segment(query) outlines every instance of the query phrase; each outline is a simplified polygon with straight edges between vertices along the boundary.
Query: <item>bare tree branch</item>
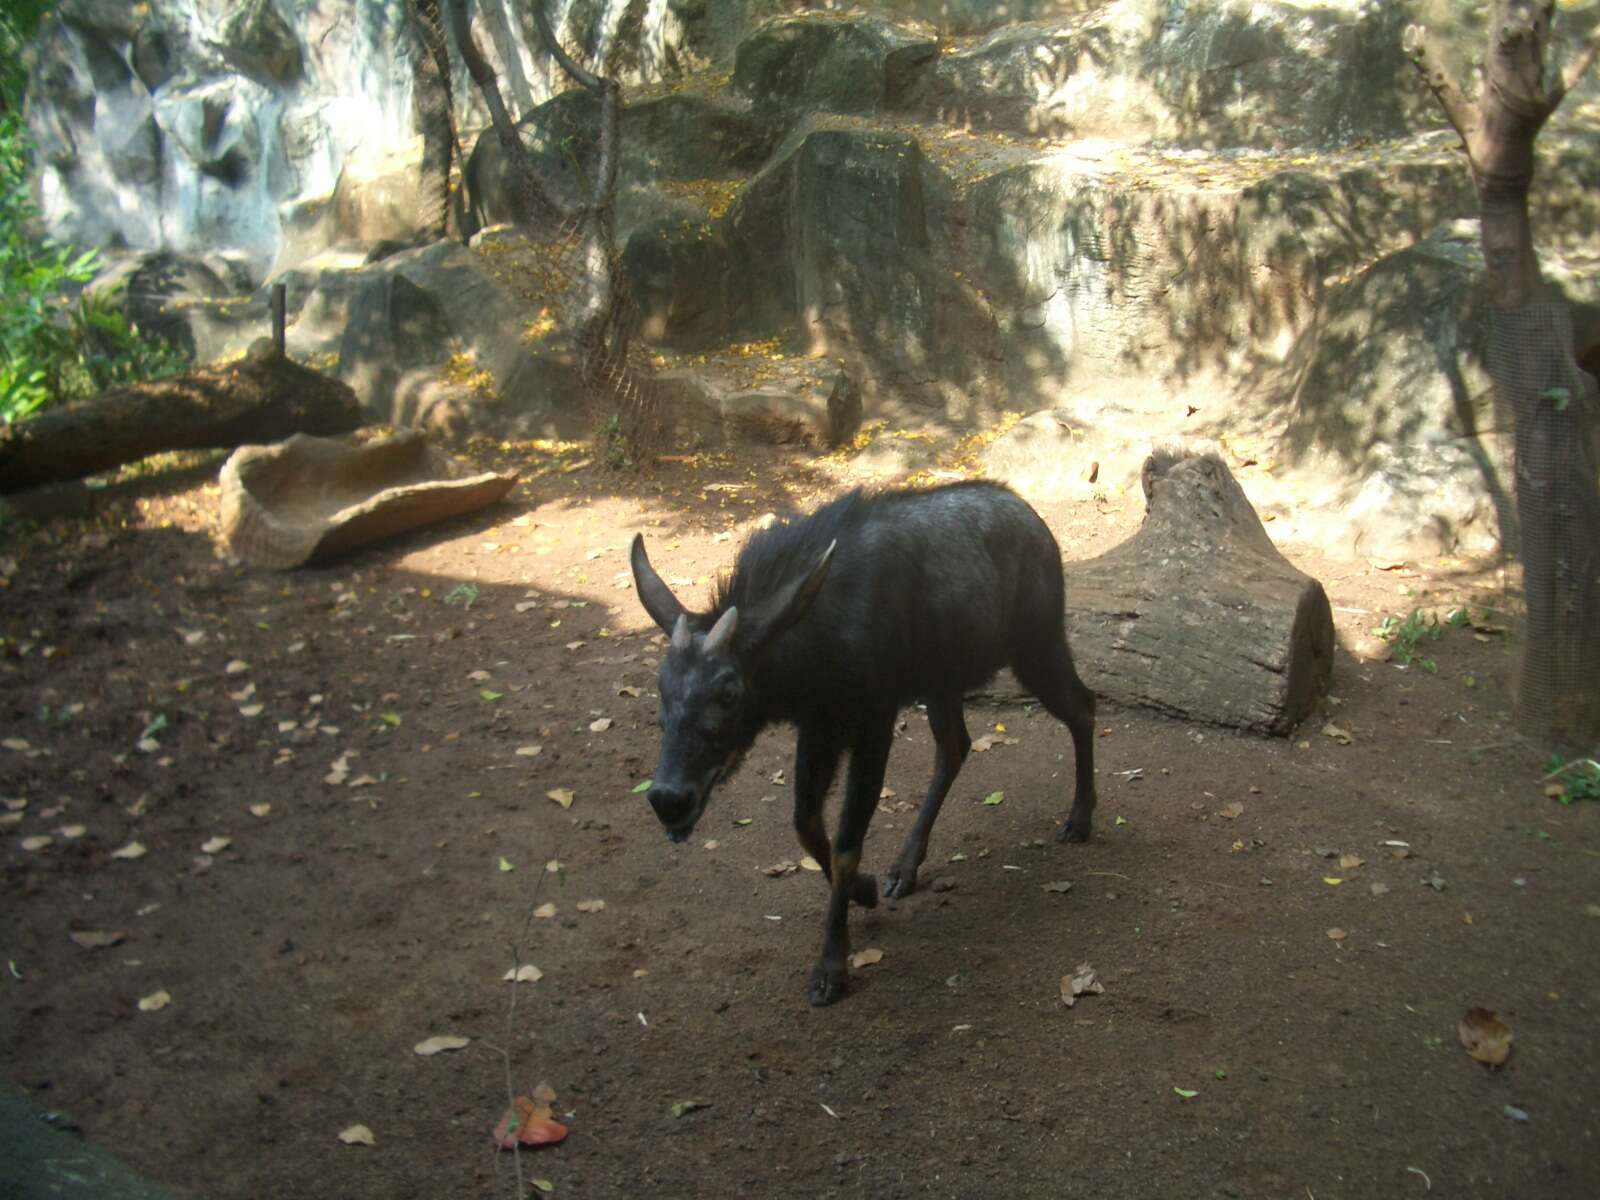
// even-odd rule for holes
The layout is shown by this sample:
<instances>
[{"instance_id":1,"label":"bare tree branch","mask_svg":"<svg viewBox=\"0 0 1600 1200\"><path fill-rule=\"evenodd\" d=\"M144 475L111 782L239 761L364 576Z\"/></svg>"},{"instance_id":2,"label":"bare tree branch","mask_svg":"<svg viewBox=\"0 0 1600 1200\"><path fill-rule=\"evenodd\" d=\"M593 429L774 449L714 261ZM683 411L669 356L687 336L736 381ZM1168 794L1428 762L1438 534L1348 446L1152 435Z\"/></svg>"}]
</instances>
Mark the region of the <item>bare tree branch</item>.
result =
<instances>
[{"instance_id":1,"label":"bare tree branch","mask_svg":"<svg viewBox=\"0 0 1600 1200\"><path fill-rule=\"evenodd\" d=\"M587 90L599 93L602 89L603 80L574 61L557 38L550 23L545 0L533 0L530 5L538 31L548 51L565 73Z\"/></svg>"},{"instance_id":2,"label":"bare tree branch","mask_svg":"<svg viewBox=\"0 0 1600 1200\"><path fill-rule=\"evenodd\" d=\"M454 35L465 66L484 99L493 126L517 185L514 190L518 204L525 205L524 216L542 221L570 216L565 207L544 185L533 168L514 121L505 106L496 75L477 43L467 11L468 0L448 0L448 10Z\"/></svg>"},{"instance_id":3,"label":"bare tree branch","mask_svg":"<svg viewBox=\"0 0 1600 1200\"><path fill-rule=\"evenodd\" d=\"M1477 106L1467 99L1440 59L1427 29L1420 25L1410 25L1405 29L1402 39L1403 48L1442 107L1448 119L1470 151L1472 134L1479 122Z\"/></svg>"},{"instance_id":4,"label":"bare tree branch","mask_svg":"<svg viewBox=\"0 0 1600 1200\"><path fill-rule=\"evenodd\" d=\"M1600 52L1600 35L1582 46L1575 58L1567 64L1559 79L1553 82L1549 90L1549 100L1552 111L1558 106L1568 93L1580 83Z\"/></svg>"}]
</instances>

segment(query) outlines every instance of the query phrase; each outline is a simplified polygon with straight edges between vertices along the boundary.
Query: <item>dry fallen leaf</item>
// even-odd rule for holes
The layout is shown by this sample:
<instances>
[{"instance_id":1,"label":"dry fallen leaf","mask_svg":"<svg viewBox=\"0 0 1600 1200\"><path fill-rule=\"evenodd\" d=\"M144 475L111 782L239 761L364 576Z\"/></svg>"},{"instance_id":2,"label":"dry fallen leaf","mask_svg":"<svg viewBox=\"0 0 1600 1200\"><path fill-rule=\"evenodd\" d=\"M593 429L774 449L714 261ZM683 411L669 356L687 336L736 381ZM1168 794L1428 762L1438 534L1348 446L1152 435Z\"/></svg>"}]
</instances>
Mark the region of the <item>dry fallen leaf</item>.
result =
<instances>
[{"instance_id":1,"label":"dry fallen leaf","mask_svg":"<svg viewBox=\"0 0 1600 1200\"><path fill-rule=\"evenodd\" d=\"M1051 893L1059 893L1063 894L1071 891L1074 885L1069 881L1062 880L1048 883L1042 885L1042 890Z\"/></svg>"},{"instance_id":2,"label":"dry fallen leaf","mask_svg":"<svg viewBox=\"0 0 1600 1200\"><path fill-rule=\"evenodd\" d=\"M1353 854L1345 854L1340 856L1339 861L1339 867L1344 870L1352 870L1360 867L1364 864L1364 860L1359 855Z\"/></svg>"},{"instance_id":3,"label":"dry fallen leaf","mask_svg":"<svg viewBox=\"0 0 1600 1200\"><path fill-rule=\"evenodd\" d=\"M247 810L254 816L258 818L265 818L270 812L272 807L270 803L251 804Z\"/></svg>"},{"instance_id":4,"label":"dry fallen leaf","mask_svg":"<svg viewBox=\"0 0 1600 1200\"><path fill-rule=\"evenodd\" d=\"M461 1049L470 1044L470 1038L450 1035L438 1035L424 1040L415 1045L414 1052L420 1056L432 1056L441 1052Z\"/></svg>"},{"instance_id":5,"label":"dry fallen leaf","mask_svg":"<svg viewBox=\"0 0 1600 1200\"><path fill-rule=\"evenodd\" d=\"M81 930L69 932L70 939L79 946L89 949L107 948L118 944L126 937L122 931L93 931Z\"/></svg>"},{"instance_id":6,"label":"dry fallen leaf","mask_svg":"<svg viewBox=\"0 0 1600 1200\"><path fill-rule=\"evenodd\" d=\"M821 865L812 856L806 855L800 861L801 868L808 871L819 872L822 870Z\"/></svg>"},{"instance_id":7,"label":"dry fallen leaf","mask_svg":"<svg viewBox=\"0 0 1600 1200\"><path fill-rule=\"evenodd\" d=\"M370 1146L375 1145L375 1137L372 1131L363 1124L355 1124L341 1131L338 1135L339 1140L346 1145L363 1145Z\"/></svg>"},{"instance_id":8,"label":"dry fallen leaf","mask_svg":"<svg viewBox=\"0 0 1600 1200\"><path fill-rule=\"evenodd\" d=\"M1342 745L1350 745L1354 739L1352 734L1332 723L1327 723L1322 730L1323 734L1336 740Z\"/></svg>"},{"instance_id":9,"label":"dry fallen leaf","mask_svg":"<svg viewBox=\"0 0 1600 1200\"><path fill-rule=\"evenodd\" d=\"M1337 942L1345 940L1348 936L1347 931L1341 928L1333 927L1326 930L1328 938Z\"/></svg>"},{"instance_id":10,"label":"dry fallen leaf","mask_svg":"<svg viewBox=\"0 0 1600 1200\"><path fill-rule=\"evenodd\" d=\"M549 919L554 917L557 912L557 906L552 902L548 902L537 907L533 913L534 917L540 919Z\"/></svg>"},{"instance_id":11,"label":"dry fallen leaf","mask_svg":"<svg viewBox=\"0 0 1600 1200\"><path fill-rule=\"evenodd\" d=\"M1216 815L1228 820L1232 820L1236 819L1243 814L1244 810L1242 803L1236 802L1231 802L1218 811Z\"/></svg>"},{"instance_id":12,"label":"dry fallen leaf","mask_svg":"<svg viewBox=\"0 0 1600 1200\"><path fill-rule=\"evenodd\" d=\"M224 836L215 836L205 842L201 848L202 852L209 855L215 855L229 847L232 843L232 839Z\"/></svg>"},{"instance_id":13,"label":"dry fallen leaf","mask_svg":"<svg viewBox=\"0 0 1600 1200\"><path fill-rule=\"evenodd\" d=\"M1512 1030L1492 1011L1476 1006L1463 1016L1458 1027L1461 1042L1471 1057L1490 1066L1497 1066L1506 1062L1513 1038Z\"/></svg>"},{"instance_id":14,"label":"dry fallen leaf","mask_svg":"<svg viewBox=\"0 0 1600 1200\"><path fill-rule=\"evenodd\" d=\"M22 839L20 844L22 849L29 852L36 852L46 848L53 844L54 838L47 835L38 835L27 837Z\"/></svg>"},{"instance_id":15,"label":"dry fallen leaf","mask_svg":"<svg viewBox=\"0 0 1600 1200\"><path fill-rule=\"evenodd\" d=\"M515 1149L518 1144L532 1146L558 1143L567 1136L567 1129L552 1117L551 1103L556 1095L542 1084L533 1097L518 1096L493 1131L495 1142L501 1149Z\"/></svg>"},{"instance_id":16,"label":"dry fallen leaf","mask_svg":"<svg viewBox=\"0 0 1600 1200\"><path fill-rule=\"evenodd\" d=\"M1014 745L1019 744L1019 739L998 734L991 733L979 737L972 742L971 751L980 753L986 752L996 745Z\"/></svg>"},{"instance_id":17,"label":"dry fallen leaf","mask_svg":"<svg viewBox=\"0 0 1600 1200\"><path fill-rule=\"evenodd\" d=\"M852 968L858 969L865 966L880 963L883 957L882 949L872 948L866 948L852 954L849 961Z\"/></svg>"},{"instance_id":18,"label":"dry fallen leaf","mask_svg":"<svg viewBox=\"0 0 1600 1200\"><path fill-rule=\"evenodd\" d=\"M591 722L589 726L590 731L596 733L601 733L610 729L613 723L611 718L607 717L602 717Z\"/></svg>"},{"instance_id":19,"label":"dry fallen leaf","mask_svg":"<svg viewBox=\"0 0 1600 1200\"><path fill-rule=\"evenodd\" d=\"M565 809L570 809L574 800L574 792L570 789L557 787L546 792L547 798L558 804Z\"/></svg>"},{"instance_id":20,"label":"dry fallen leaf","mask_svg":"<svg viewBox=\"0 0 1600 1200\"><path fill-rule=\"evenodd\" d=\"M542 753L543 748L541 744L531 744L518 747L515 752L517 756L526 757L535 757Z\"/></svg>"},{"instance_id":21,"label":"dry fallen leaf","mask_svg":"<svg viewBox=\"0 0 1600 1200\"><path fill-rule=\"evenodd\" d=\"M762 873L770 877L779 877L793 873L799 869L799 865L791 860L784 860L761 869Z\"/></svg>"},{"instance_id":22,"label":"dry fallen leaf","mask_svg":"<svg viewBox=\"0 0 1600 1200\"><path fill-rule=\"evenodd\" d=\"M543 977L543 972L536 966L532 964L526 964L512 970L508 970L503 977L504 981L525 982L536 982Z\"/></svg>"},{"instance_id":23,"label":"dry fallen leaf","mask_svg":"<svg viewBox=\"0 0 1600 1200\"><path fill-rule=\"evenodd\" d=\"M591 899L577 902L576 907L577 911L584 913L597 913L605 910L606 902L602 899Z\"/></svg>"},{"instance_id":24,"label":"dry fallen leaf","mask_svg":"<svg viewBox=\"0 0 1600 1200\"><path fill-rule=\"evenodd\" d=\"M1078 965L1072 974L1061 976L1060 991L1062 1000L1067 1007L1072 1007L1081 995L1103 995L1104 987L1096 980L1096 973L1087 962Z\"/></svg>"},{"instance_id":25,"label":"dry fallen leaf","mask_svg":"<svg viewBox=\"0 0 1600 1200\"><path fill-rule=\"evenodd\" d=\"M70 824L57 828L56 833L66 840L76 840L82 838L88 830L84 824Z\"/></svg>"},{"instance_id":26,"label":"dry fallen leaf","mask_svg":"<svg viewBox=\"0 0 1600 1200\"><path fill-rule=\"evenodd\" d=\"M136 840L110 853L110 857L115 859L130 860L135 860L142 857L148 852L145 846Z\"/></svg>"},{"instance_id":27,"label":"dry fallen leaf","mask_svg":"<svg viewBox=\"0 0 1600 1200\"><path fill-rule=\"evenodd\" d=\"M171 1003L172 998L166 990L159 990L138 1000L138 1009L142 1012L152 1012L161 1010Z\"/></svg>"}]
</instances>

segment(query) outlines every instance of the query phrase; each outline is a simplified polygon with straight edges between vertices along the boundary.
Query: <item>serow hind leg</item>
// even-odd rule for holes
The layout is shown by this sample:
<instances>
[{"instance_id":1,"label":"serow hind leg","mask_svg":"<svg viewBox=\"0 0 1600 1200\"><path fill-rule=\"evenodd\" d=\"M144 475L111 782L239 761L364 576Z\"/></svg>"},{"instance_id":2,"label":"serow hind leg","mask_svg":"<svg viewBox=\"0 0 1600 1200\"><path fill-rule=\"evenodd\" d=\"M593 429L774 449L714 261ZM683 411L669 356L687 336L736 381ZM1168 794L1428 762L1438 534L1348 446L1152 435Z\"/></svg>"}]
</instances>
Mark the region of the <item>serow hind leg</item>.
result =
<instances>
[{"instance_id":1,"label":"serow hind leg","mask_svg":"<svg viewBox=\"0 0 1600 1200\"><path fill-rule=\"evenodd\" d=\"M915 890L918 870L926 856L930 836L941 807L971 748L971 740L964 721L962 696L957 694L927 701L927 717L936 745L935 771L927 793L914 824L893 867L886 874L882 890L886 897L899 898L911 895Z\"/></svg>"}]
</instances>

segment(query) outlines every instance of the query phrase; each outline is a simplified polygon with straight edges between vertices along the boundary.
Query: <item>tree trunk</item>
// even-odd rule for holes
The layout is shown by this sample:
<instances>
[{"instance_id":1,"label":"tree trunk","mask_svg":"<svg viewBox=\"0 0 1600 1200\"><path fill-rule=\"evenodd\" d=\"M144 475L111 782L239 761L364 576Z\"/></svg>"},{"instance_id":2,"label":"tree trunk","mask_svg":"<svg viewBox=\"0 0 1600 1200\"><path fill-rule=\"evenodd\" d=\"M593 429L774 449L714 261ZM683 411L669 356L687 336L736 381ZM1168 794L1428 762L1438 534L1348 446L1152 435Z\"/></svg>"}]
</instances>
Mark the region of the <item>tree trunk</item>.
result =
<instances>
[{"instance_id":1,"label":"tree trunk","mask_svg":"<svg viewBox=\"0 0 1600 1200\"><path fill-rule=\"evenodd\" d=\"M1443 68L1424 28L1407 29L1405 46L1464 143L1478 196L1488 295L1494 312L1489 368L1502 409L1512 415L1519 525L1528 623L1516 702L1523 731L1552 743L1583 746L1600 734L1600 481L1594 453L1597 402L1594 389L1576 363L1569 315L1543 284L1533 240L1529 205L1537 133L1591 64L1600 45L1592 38L1561 74L1546 67L1554 0L1497 0L1492 10L1478 98L1471 101Z\"/></svg>"},{"instance_id":2,"label":"tree trunk","mask_svg":"<svg viewBox=\"0 0 1600 1200\"><path fill-rule=\"evenodd\" d=\"M356 430L363 422L354 392L346 385L282 357L263 338L245 359L233 365L107 391L86 404L50 411L0 430L0 494L80 478L161 452L182 449L226 448L281 439L296 433L331 435Z\"/></svg>"},{"instance_id":3,"label":"tree trunk","mask_svg":"<svg viewBox=\"0 0 1600 1200\"><path fill-rule=\"evenodd\" d=\"M1160 450L1147 459L1142 473L1148 511L1141 527L1129 540L1093 560L1066 564L1067 631L1073 653L1086 684L1109 700L1151 708L1185 718L1270 734L1286 735L1310 713L1331 676L1334 636L1330 606L1320 583L1291 566L1278 552L1231 472L1216 454L1189 456ZM999 692L1016 686L1008 679Z\"/></svg>"},{"instance_id":4,"label":"tree trunk","mask_svg":"<svg viewBox=\"0 0 1600 1200\"><path fill-rule=\"evenodd\" d=\"M438 0L411 0L408 9L416 42L413 64L413 102L417 124L424 138L420 189L426 209L420 216L426 237L432 242L448 236L450 205L450 176L455 137L449 63Z\"/></svg>"}]
</instances>

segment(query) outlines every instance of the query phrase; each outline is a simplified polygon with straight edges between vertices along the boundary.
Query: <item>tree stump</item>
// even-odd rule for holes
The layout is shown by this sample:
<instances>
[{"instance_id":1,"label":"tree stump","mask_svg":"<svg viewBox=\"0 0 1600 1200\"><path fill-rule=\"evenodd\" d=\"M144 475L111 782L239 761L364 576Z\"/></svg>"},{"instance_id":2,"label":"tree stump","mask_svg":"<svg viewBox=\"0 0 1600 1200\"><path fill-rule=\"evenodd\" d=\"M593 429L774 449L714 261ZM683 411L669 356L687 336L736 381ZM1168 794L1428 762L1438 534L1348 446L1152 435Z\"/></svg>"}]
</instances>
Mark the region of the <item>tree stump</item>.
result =
<instances>
[{"instance_id":1,"label":"tree stump","mask_svg":"<svg viewBox=\"0 0 1600 1200\"><path fill-rule=\"evenodd\" d=\"M279 355L269 339L260 339L239 363L107 391L86 404L50 411L0 430L0 494L80 478L161 452L182 449L230 448L246 443L272 442L299 432L329 436L354 430L363 422L354 392L346 385Z\"/></svg>"},{"instance_id":2,"label":"tree stump","mask_svg":"<svg viewBox=\"0 0 1600 1200\"><path fill-rule=\"evenodd\" d=\"M1108 700L1152 708L1180 717L1270 734L1287 734L1311 709L1330 678L1334 637L1330 607L1322 586L1287 562L1276 549L1238 483L1217 455L1158 450L1146 460L1141 474L1148 510L1143 526L1125 542L1094 560L1066 564L1066 623L1071 648L1085 683Z\"/></svg>"}]
</instances>

